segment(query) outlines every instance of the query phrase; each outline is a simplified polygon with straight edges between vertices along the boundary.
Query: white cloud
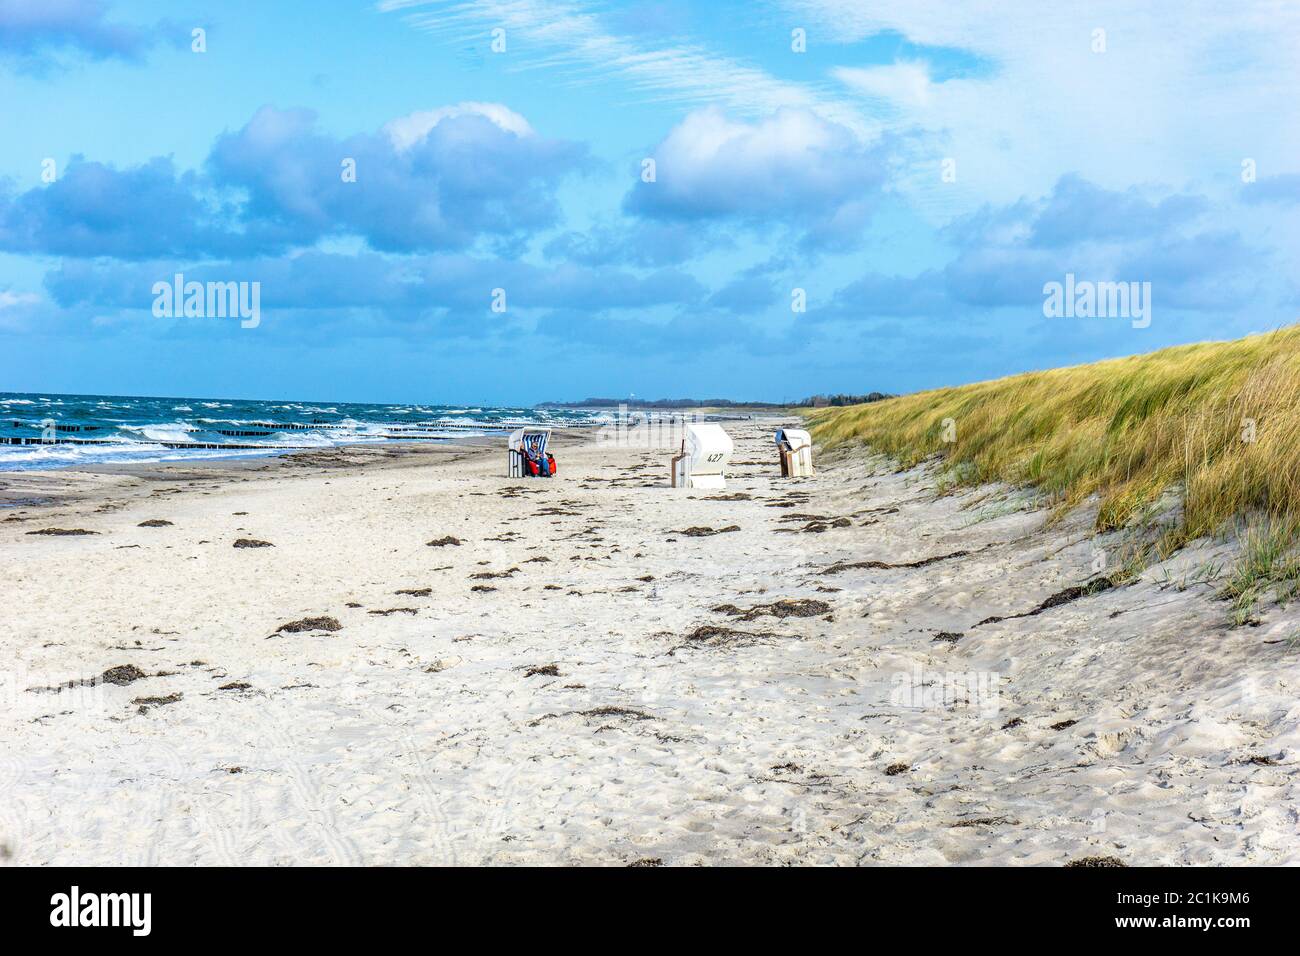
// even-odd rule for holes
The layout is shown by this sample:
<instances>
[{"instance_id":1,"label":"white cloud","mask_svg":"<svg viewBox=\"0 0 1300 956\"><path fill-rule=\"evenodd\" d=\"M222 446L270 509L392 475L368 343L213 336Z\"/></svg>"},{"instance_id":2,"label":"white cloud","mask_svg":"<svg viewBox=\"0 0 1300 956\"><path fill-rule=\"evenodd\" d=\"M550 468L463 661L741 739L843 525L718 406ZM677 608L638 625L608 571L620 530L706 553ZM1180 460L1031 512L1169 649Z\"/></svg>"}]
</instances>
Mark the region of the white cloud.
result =
<instances>
[{"instance_id":1,"label":"white cloud","mask_svg":"<svg viewBox=\"0 0 1300 956\"><path fill-rule=\"evenodd\" d=\"M423 140L432 129L445 119L471 115L483 116L505 131L523 137L534 135L534 130L524 117L501 104L469 101L428 111L418 111L388 122L383 128L395 148L400 151L406 150Z\"/></svg>"},{"instance_id":2,"label":"white cloud","mask_svg":"<svg viewBox=\"0 0 1300 956\"><path fill-rule=\"evenodd\" d=\"M859 235L879 197L884 174L883 158L877 150L863 145L851 131L808 110L786 108L760 120L733 120L716 107L692 112L655 148L656 182L639 184L629 195L628 209L651 217L669 219L729 218L795 224L809 229L811 242L849 243Z\"/></svg>"},{"instance_id":3,"label":"white cloud","mask_svg":"<svg viewBox=\"0 0 1300 956\"><path fill-rule=\"evenodd\" d=\"M0 330L9 331L25 331L29 325L36 306L42 301L40 296L32 293L18 293L5 289L0 289Z\"/></svg>"},{"instance_id":4,"label":"white cloud","mask_svg":"<svg viewBox=\"0 0 1300 956\"><path fill-rule=\"evenodd\" d=\"M863 108L890 107L879 114L888 127L929 130L932 143L918 154L905 190L914 203L942 220L979 204L1044 194L1059 175L1072 170L1110 189L1148 182L1179 186L1187 182L1216 183L1224 194L1238 186L1241 159L1251 156L1272 173L1300 169L1300 56L1300 4L1258 0L1230 4L1191 0L1172 5L1099 0L1085 5L1012 0L996 4L952 3L867 4L854 0L782 0L787 11L808 23L810 43L840 45L843 66L832 74L862 98ZM990 65L979 74L924 84L904 67L862 68L852 63L855 43L883 31L896 31L915 44L968 50ZM945 156L956 159L957 183L943 183L939 164ZM1105 53L1093 52L1095 30L1105 30Z\"/></svg>"},{"instance_id":5,"label":"white cloud","mask_svg":"<svg viewBox=\"0 0 1300 956\"><path fill-rule=\"evenodd\" d=\"M502 27L514 63L531 68L557 67L567 72L570 82L583 82L584 74L595 77L617 76L648 99L678 102L689 106L718 105L730 111L751 116L767 114L784 107L805 108L865 134L875 129L875 124L831 86L785 80L735 57L720 55L699 44L652 45L647 34L624 35L611 31L600 11L606 5L578 0L381 0L380 11L406 11L408 21L419 30L447 39L486 38L489 30ZM513 37L527 40L527 45L510 46ZM539 55L522 52L528 49L546 51Z\"/></svg>"},{"instance_id":6,"label":"white cloud","mask_svg":"<svg viewBox=\"0 0 1300 956\"><path fill-rule=\"evenodd\" d=\"M880 99L901 107L923 107L929 105L933 87L927 65L917 62L900 62L895 64L861 68L843 67L833 70L832 75L847 86L868 97Z\"/></svg>"},{"instance_id":7,"label":"white cloud","mask_svg":"<svg viewBox=\"0 0 1300 956\"><path fill-rule=\"evenodd\" d=\"M34 304L40 300L37 295L30 293L15 293L8 290L0 290L0 311L5 310L19 306Z\"/></svg>"}]
</instances>

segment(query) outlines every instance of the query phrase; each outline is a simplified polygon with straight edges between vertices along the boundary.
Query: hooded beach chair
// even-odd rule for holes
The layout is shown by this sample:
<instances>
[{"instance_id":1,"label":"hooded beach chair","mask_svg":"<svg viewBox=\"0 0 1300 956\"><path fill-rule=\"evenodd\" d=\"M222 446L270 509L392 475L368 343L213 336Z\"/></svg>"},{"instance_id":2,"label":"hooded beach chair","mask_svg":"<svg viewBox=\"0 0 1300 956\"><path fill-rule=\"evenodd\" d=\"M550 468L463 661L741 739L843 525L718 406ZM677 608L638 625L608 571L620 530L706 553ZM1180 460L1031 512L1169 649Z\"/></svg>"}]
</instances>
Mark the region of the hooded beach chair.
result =
<instances>
[{"instance_id":1,"label":"hooded beach chair","mask_svg":"<svg viewBox=\"0 0 1300 956\"><path fill-rule=\"evenodd\" d=\"M687 423L685 427L685 435L680 453L673 457L671 464L672 487L719 489L725 488L725 473L733 448L732 441L720 425L713 423Z\"/></svg>"},{"instance_id":2,"label":"hooded beach chair","mask_svg":"<svg viewBox=\"0 0 1300 956\"><path fill-rule=\"evenodd\" d=\"M554 458L548 455L546 450L551 432L550 428L524 427L513 431L508 438L508 477L534 477L529 465L530 458L541 463L545 463L544 476L549 477L554 475ZM539 470L539 476L543 476Z\"/></svg>"},{"instance_id":3,"label":"hooded beach chair","mask_svg":"<svg viewBox=\"0 0 1300 956\"><path fill-rule=\"evenodd\" d=\"M812 455L812 446L810 434L806 430L785 428L777 430L775 438L780 460L781 476L786 477L809 477L813 476Z\"/></svg>"}]
</instances>

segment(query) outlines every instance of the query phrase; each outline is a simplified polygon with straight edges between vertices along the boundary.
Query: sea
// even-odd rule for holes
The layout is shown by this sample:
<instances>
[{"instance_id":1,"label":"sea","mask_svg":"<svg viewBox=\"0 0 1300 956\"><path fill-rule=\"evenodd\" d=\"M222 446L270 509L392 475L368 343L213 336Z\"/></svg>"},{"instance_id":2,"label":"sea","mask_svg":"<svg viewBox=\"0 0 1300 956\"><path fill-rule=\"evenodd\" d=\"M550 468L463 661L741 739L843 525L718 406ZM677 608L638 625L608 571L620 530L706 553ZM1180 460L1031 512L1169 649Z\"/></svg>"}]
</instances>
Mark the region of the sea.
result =
<instances>
[{"instance_id":1,"label":"sea","mask_svg":"<svg viewBox=\"0 0 1300 956\"><path fill-rule=\"evenodd\" d=\"M519 426L596 427L609 422L609 412L558 409L480 407L428 404L330 403L300 401L10 393L0 391L0 471L37 470L89 464L128 462L168 462L280 454L292 450L358 444L423 441L444 442L475 435L502 435Z\"/></svg>"}]
</instances>

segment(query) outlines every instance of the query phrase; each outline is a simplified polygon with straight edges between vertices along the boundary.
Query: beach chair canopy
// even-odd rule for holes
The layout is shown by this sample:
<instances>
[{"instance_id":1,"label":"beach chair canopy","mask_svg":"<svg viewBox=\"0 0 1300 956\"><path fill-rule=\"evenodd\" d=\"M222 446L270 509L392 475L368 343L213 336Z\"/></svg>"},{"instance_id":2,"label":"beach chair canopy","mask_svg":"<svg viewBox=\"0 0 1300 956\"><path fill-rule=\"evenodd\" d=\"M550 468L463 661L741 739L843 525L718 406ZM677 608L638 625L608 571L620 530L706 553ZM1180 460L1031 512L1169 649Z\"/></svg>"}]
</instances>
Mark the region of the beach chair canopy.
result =
<instances>
[{"instance_id":1,"label":"beach chair canopy","mask_svg":"<svg viewBox=\"0 0 1300 956\"><path fill-rule=\"evenodd\" d=\"M527 452L536 456L544 456L551 432L549 428L524 427L512 432L509 437L509 449L520 452Z\"/></svg>"},{"instance_id":2,"label":"beach chair canopy","mask_svg":"<svg viewBox=\"0 0 1300 956\"><path fill-rule=\"evenodd\" d=\"M778 429L775 434L775 443L779 445L784 442L788 443L792 449L797 449L805 445L811 445L811 437L808 431L800 429L783 428L785 429Z\"/></svg>"},{"instance_id":3,"label":"beach chair canopy","mask_svg":"<svg viewBox=\"0 0 1300 956\"><path fill-rule=\"evenodd\" d=\"M549 428L532 427L526 426L511 432L508 437L508 477L524 477L524 461L526 457L544 458L551 431Z\"/></svg>"},{"instance_id":4,"label":"beach chair canopy","mask_svg":"<svg viewBox=\"0 0 1300 956\"><path fill-rule=\"evenodd\" d=\"M730 438L720 425L715 423L688 423L685 427L685 448L687 473L693 476L706 475L723 475L733 450L733 444Z\"/></svg>"},{"instance_id":5,"label":"beach chair canopy","mask_svg":"<svg viewBox=\"0 0 1300 956\"><path fill-rule=\"evenodd\" d=\"M725 487L725 472L733 447L731 440L719 424L712 423L687 423L684 428L681 452L673 457L670 465L672 486L683 488L704 488L719 489Z\"/></svg>"},{"instance_id":6,"label":"beach chair canopy","mask_svg":"<svg viewBox=\"0 0 1300 956\"><path fill-rule=\"evenodd\" d=\"M781 473L783 477L811 477L813 473L812 460L812 444L809 432L802 429L784 428L776 430L775 439L781 464Z\"/></svg>"}]
</instances>

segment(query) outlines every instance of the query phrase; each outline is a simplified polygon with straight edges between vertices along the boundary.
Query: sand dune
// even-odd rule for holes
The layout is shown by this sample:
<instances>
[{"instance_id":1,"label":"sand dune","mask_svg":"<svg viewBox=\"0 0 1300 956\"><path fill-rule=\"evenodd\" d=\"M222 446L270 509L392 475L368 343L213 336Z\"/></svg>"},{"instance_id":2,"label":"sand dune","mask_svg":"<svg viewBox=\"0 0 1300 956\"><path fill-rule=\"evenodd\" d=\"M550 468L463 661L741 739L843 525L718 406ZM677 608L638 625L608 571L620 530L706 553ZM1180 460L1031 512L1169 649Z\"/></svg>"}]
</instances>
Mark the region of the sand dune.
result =
<instances>
[{"instance_id":1,"label":"sand dune","mask_svg":"<svg viewBox=\"0 0 1300 956\"><path fill-rule=\"evenodd\" d=\"M821 460L817 479L780 480L767 421L728 426L737 442L735 474L723 494L667 489L667 452L558 441L561 475L553 481L508 481L498 447L341 449L268 461L5 476L3 496L47 501L0 510L0 548L6 591L0 654L7 663L0 771L0 851L15 864L829 863L1049 864L1106 856L1131 864L1300 863L1296 771L1300 610L1268 610L1257 627L1232 628L1208 578L1230 546L1201 542L1124 586L1079 595L1110 543L1093 538L1086 508L1054 527L1026 496L991 489L939 497L927 470L895 471L856 452Z\"/></svg>"}]
</instances>

